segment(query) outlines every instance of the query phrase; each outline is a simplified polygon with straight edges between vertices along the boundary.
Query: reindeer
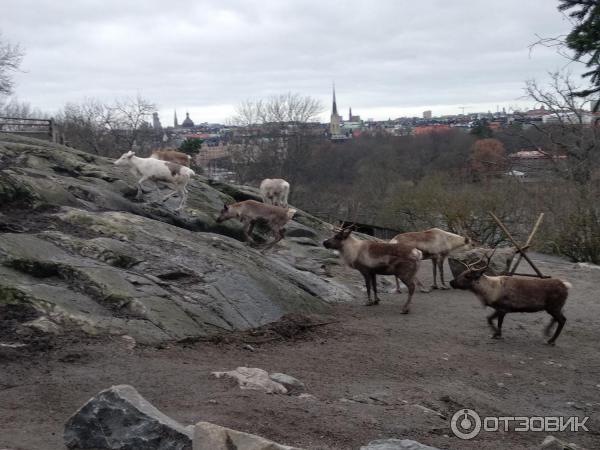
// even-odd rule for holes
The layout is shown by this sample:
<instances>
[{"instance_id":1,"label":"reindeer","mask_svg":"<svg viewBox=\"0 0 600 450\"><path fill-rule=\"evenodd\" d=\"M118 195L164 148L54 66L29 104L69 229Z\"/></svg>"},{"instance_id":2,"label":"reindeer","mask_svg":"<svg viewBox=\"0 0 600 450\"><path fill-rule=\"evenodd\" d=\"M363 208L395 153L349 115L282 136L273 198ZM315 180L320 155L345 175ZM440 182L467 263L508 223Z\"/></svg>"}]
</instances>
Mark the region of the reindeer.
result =
<instances>
[{"instance_id":1,"label":"reindeer","mask_svg":"<svg viewBox=\"0 0 600 450\"><path fill-rule=\"evenodd\" d=\"M290 187L289 183L282 179L272 179L266 178L260 184L260 192L264 203L276 206L280 206L286 208L288 207L288 199Z\"/></svg>"},{"instance_id":2,"label":"reindeer","mask_svg":"<svg viewBox=\"0 0 600 450\"><path fill-rule=\"evenodd\" d=\"M247 200L229 205L225 205L216 219L217 224L236 217L244 226L243 232L247 241L255 242L251 235L255 225L259 221L265 221L275 236L273 242L265 246L264 250L270 249L282 239L284 238L285 230L285 226L293 217L297 210L292 208L283 208L278 206L268 205L252 200Z\"/></svg>"},{"instance_id":3,"label":"reindeer","mask_svg":"<svg viewBox=\"0 0 600 450\"><path fill-rule=\"evenodd\" d=\"M190 167L191 159L192 159L190 155L171 149L154 149L150 157L153 158L165 161L179 164L183 166Z\"/></svg>"},{"instance_id":4,"label":"reindeer","mask_svg":"<svg viewBox=\"0 0 600 450\"><path fill-rule=\"evenodd\" d=\"M462 263L467 269L449 284L454 288L472 291L481 301L483 305L491 307L496 311L487 317L487 322L494 332L492 338L498 339L502 337L502 326L504 317L507 313L520 312L534 312L545 311L553 317L545 329L545 334L549 336L554 325L559 323L553 336L546 342L550 345L554 345L564 326L566 319L562 311L572 285L568 282L554 278L523 278L511 276L488 276L484 274L488 268L493 252L484 266L477 267L481 260L469 265ZM492 322L497 318L497 326Z\"/></svg>"},{"instance_id":5,"label":"reindeer","mask_svg":"<svg viewBox=\"0 0 600 450\"><path fill-rule=\"evenodd\" d=\"M403 233L399 234L392 239L389 243L401 243L418 249L423 252L423 259L431 259L433 264L433 289L438 289L437 280L437 268L439 268L441 285L441 289L449 289L444 280L444 262L450 253L459 250L467 250L472 248L473 244L470 238L465 237L436 228L432 228L424 231ZM397 291L400 292L398 279L396 278ZM422 292L429 292L430 290L421 289Z\"/></svg>"},{"instance_id":6,"label":"reindeer","mask_svg":"<svg viewBox=\"0 0 600 450\"><path fill-rule=\"evenodd\" d=\"M351 236L351 228L337 230L335 235L322 243L325 248L339 251L343 259L349 267L356 269L361 273L365 281L367 292L367 302L365 306L376 305L380 302L377 292L376 275L395 275L408 286L408 298L402 309L403 314L407 315L416 285L415 280L422 256L422 251L402 244L395 244L372 241L358 240ZM375 298L371 301L371 288Z\"/></svg>"}]
</instances>

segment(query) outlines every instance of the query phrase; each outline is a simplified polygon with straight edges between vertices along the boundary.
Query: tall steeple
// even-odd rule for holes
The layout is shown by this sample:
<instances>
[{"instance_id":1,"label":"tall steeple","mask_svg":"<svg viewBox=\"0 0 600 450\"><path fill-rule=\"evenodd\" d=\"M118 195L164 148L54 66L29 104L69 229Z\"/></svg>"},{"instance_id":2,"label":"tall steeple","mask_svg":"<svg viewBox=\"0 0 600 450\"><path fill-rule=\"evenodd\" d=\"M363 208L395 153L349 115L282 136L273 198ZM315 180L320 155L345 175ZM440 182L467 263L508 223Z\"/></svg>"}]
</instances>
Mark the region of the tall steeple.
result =
<instances>
[{"instance_id":1,"label":"tall steeple","mask_svg":"<svg viewBox=\"0 0 600 450\"><path fill-rule=\"evenodd\" d=\"M336 99L335 88L335 84L333 84L333 100L332 111L332 115L335 114L337 115L338 114L337 111Z\"/></svg>"},{"instance_id":2,"label":"tall steeple","mask_svg":"<svg viewBox=\"0 0 600 450\"><path fill-rule=\"evenodd\" d=\"M174 110L174 127L177 128L179 126L177 116L176 110Z\"/></svg>"},{"instance_id":3,"label":"tall steeple","mask_svg":"<svg viewBox=\"0 0 600 450\"><path fill-rule=\"evenodd\" d=\"M349 111L349 121L353 121L352 116L353 118L352 114L352 110L350 106Z\"/></svg>"},{"instance_id":4,"label":"tall steeple","mask_svg":"<svg viewBox=\"0 0 600 450\"><path fill-rule=\"evenodd\" d=\"M335 85L333 85L333 100L331 117L330 122L330 136L336 136L341 134L341 117L338 115L337 108L335 92Z\"/></svg>"}]
</instances>

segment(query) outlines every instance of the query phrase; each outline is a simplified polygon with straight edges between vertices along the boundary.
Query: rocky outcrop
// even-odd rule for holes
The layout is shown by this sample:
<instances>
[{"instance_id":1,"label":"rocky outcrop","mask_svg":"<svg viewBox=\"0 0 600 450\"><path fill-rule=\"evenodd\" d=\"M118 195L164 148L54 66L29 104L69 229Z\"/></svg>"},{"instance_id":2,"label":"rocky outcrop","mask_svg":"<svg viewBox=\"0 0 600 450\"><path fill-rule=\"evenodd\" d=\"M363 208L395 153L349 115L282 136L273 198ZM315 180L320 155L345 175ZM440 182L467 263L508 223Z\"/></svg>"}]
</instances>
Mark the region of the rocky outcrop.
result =
<instances>
[{"instance_id":1,"label":"rocky outcrop","mask_svg":"<svg viewBox=\"0 0 600 450\"><path fill-rule=\"evenodd\" d=\"M82 450L86 449L103 450L192 450L193 426L185 427L162 413L140 395L133 387L126 385L118 385L100 392L79 409L66 423L64 433L65 446L70 450Z\"/></svg>"},{"instance_id":2,"label":"rocky outcrop","mask_svg":"<svg viewBox=\"0 0 600 450\"><path fill-rule=\"evenodd\" d=\"M327 311L329 302L353 300L358 292L328 276L328 267L339 262L319 244L330 233L328 225L300 210L288 227L288 237L272 251L265 255L241 241L241 226L233 221L218 225L214 219L223 204L257 195L253 188L214 183L200 176L195 177L189 188L188 208L180 215L172 211L177 200L165 205L153 204L155 192L148 193L143 202L135 201L135 178L108 159L50 143L0 133L0 304L8 308L32 307L37 315L26 318L38 332L56 333L75 327L91 334L130 335L136 342L149 344L257 327L276 320L288 313L318 313ZM257 240L264 238L258 228Z\"/></svg>"}]
</instances>

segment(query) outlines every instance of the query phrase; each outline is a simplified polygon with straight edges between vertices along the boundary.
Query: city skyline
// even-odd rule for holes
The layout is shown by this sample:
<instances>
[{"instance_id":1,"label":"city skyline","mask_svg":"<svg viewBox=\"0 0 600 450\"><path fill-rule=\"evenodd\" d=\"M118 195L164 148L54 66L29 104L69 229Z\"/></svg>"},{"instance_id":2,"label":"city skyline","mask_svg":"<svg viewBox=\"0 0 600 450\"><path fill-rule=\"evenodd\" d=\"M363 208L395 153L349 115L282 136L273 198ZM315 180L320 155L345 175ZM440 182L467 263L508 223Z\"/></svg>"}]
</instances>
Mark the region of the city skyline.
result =
<instances>
[{"instance_id":1,"label":"city skyline","mask_svg":"<svg viewBox=\"0 0 600 450\"><path fill-rule=\"evenodd\" d=\"M48 1L35 1L36 15L27 14L28 1L5 1L0 26L4 39L23 45L25 56L21 72L16 75L16 97L50 113L68 103L94 97L105 101L139 95L157 104L163 121L176 109L183 115L187 110L196 122L226 122L242 100L289 92L312 96L324 103L320 121L327 122L330 114L330 82L336 81L339 109L345 114L350 106L360 117L381 120L403 116L420 116L424 110L432 110L434 116L460 113L463 106L470 112L531 107L533 102L522 98L526 79L546 80L548 71L564 68L567 61L550 48L528 48L540 36L557 36L571 29L571 23L557 11L557 3L544 0L525 2L508 0L499 5L466 0L458 5L434 0L417 4L383 1L369 8L360 2L302 3L210 1L180 9L167 1L84 3L61 8ZM569 67L577 78L582 69L574 64Z\"/></svg>"}]
</instances>

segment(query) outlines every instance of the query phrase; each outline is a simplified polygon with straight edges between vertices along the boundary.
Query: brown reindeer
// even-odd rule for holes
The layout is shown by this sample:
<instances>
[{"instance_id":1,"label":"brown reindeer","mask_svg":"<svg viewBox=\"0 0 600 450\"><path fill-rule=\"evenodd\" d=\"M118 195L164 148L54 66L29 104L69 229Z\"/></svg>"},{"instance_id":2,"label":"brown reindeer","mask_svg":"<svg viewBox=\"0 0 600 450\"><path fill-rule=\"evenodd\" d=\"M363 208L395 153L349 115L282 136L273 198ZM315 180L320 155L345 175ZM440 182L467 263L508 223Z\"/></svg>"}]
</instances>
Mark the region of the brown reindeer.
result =
<instances>
[{"instance_id":1,"label":"brown reindeer","mask_svg":"<svg viewBox=\"0 0 600 450\"><path fill-rule=\"evenodd\" d=\"M365 281L367 292L367 306L379 304L380 300L377 294L377 288L376 275L394 275L404 282L408 288L408 298L402 309L403 314L408 313L413 294L416 286L415 280L422 255L422 251L400 244L395 244L372 241L358 240L351 236L351 229L347 228L337 231L334 236L323 242L325 248L338 250L347 265L359 271L362 275ZM371 301L371 288L375 298Z\"/></svg>"},{"instance_id":2,"label":"brown reindeer","mask_svg":"<svg viewBox=\"0 0 600 450\"><path fill-rule=\"evenodd\" d=\"M297 210L292 208L285 208L271 205L267 205L257 201L251 200L247 200L229 205L225 205L216 219L218 223L234 218L240 221L244 226L243 231L247 241L254 241L251 235L255 225L259 221L265 222L269 227L275 236L273 241L265 246L264 250L270 249L282 239L284 238L285 230L285 226L293 217Z\"/></svg>"},{"instance_id":3,"label":"brown reindeer","mask_svg":"<svg viewBox=\"0 0 600 450\"><path fill-rule=\"evenodd\" d=\"M405 245L419 249L423 252L423 259L431 259L433 264L433 289L438 289L437 278L437 269L439 269L441 285L440 289L449 289L444 280L444 262L450 253L459 250L467 250L472 248L472 241L468 238L436 228L432 228L427 230L418 232L410 232L399 234L392 239L389 243L401 243ZM396 278L397 291L400 292L398 280ZM421 289L424 293L430 290Z\"/></svg>"},{"instance_id":4,"label":"brown reindeer","mask_svg":"<svg viewBox=\"0 0 600 450\"><path fill-rule=\"evenodd\" d=\"M170 162L179 164L185 166L190 167L191 160L191 156L187 154L175 150L169 149L157 149L152 152L151 157L152 158Z\"/></svg>"},{"instance_id":5,"label":"brown reindeer","mask_svg":"<svg viewBox=\"0 0 600 450\"><path fill-rule=\"evenodd\" d=\"M546 343L553 345L563 329L566 319L562 311L572 284L565 281L553 278L531 278L508 276L486 276L485 272L489 266L490 256L486 264L482 267L476 267L480 262L466 266L466 270L450 283L453 288L470 290L481 300L484 305L491 307L496 311L486 319L494 332L492 337L497 339L502 337L502 326L504 317L507 313L520 312L534 312L545 311L553 317L545 330L546 335L550 335L554 325L558 323L555 333ZM497 326L492 322L497 318Z\"/></svg>"}]
</instances>

